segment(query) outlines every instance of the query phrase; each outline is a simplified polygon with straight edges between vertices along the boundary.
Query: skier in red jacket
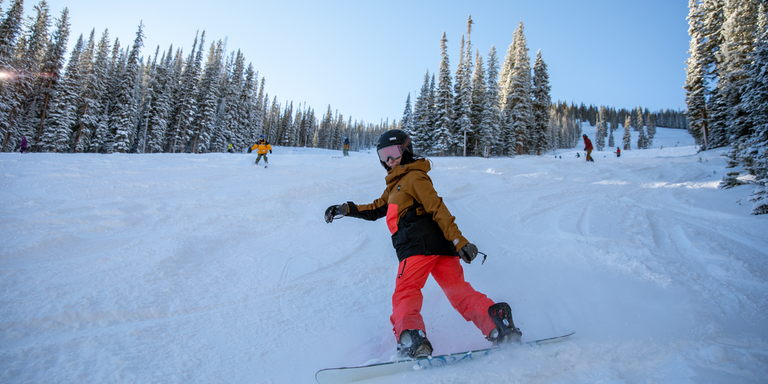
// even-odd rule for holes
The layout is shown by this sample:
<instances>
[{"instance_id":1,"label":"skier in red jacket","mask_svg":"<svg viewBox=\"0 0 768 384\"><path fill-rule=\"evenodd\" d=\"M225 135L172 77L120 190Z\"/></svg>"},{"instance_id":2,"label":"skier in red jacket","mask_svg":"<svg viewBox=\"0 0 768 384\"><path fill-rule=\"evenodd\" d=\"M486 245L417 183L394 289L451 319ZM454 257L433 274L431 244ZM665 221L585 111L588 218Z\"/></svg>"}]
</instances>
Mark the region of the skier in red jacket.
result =
<instances>
[{"instance_id":1,"label":"skier in red jacket","mask_svg":"<svg viewBox=\"0 0 768 384\"><path fill-rule=\"evenodd\" d=\"M587 152L586 157L586 161L591 162L589 161L594 162L594 160L591 156L591 153L593 149L592 143L591 142L586 134L583 134L583 138L585 146L584 150Z\"/></svg>"}]
</instances>

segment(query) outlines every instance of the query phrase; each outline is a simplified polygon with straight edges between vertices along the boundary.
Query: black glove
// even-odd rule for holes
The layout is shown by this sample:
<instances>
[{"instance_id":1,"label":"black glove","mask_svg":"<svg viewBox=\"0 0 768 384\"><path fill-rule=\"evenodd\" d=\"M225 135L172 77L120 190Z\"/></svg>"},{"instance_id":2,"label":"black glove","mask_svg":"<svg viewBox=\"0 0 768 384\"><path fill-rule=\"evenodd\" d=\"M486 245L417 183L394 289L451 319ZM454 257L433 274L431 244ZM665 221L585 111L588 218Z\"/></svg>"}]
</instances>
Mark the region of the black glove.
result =
<instances>
[{"instance_id":1,"label":"black glove","mask_svg":"<svg viewBox=\"0 0 768 384\"><path fill-rule=\"evenodd\" d=\"M468 243L458 252L461 259L468 264L475 259L478 253L478 249L473 243Z\"/></svg>"},{"instance_id":2,"label":"black glove","mask_svg":"<svg viewBox=\"0 0 768 384\"><path fill-rule=\"evenodd\" d=\"M325 212L325 221L330 224L334 219L338 219L348 214L348 208L346 204L341 205L333 205L327 208Z\"/></svg>"},{"instance_id":3,"label":"black glove","mask_svg":"<svg viewBox=\"0 0 768 384\"><path fill-rule=\"evenodd\" d=\"M272 154L272 150L269 150L269 153Z\"/></svg>"}]
</instances>

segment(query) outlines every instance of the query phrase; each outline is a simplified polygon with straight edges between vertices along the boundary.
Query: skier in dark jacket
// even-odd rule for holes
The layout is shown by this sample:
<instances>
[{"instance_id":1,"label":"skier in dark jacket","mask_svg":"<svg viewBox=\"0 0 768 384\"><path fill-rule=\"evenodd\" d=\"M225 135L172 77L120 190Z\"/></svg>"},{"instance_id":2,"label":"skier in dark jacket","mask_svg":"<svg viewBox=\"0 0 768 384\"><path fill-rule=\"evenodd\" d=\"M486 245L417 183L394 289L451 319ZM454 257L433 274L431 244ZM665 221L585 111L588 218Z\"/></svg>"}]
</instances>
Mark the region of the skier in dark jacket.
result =
<instances>
[{"instance_id":1,"label":"skier in dark jacket","mask_svg":"<svg viewBox=\"0 0 768 384\"><path fill-rule=\"evenodd\" d=\"M431 167L427 159L414 155L410 137L402 130L390 130L381 135L377 148L380 162L387 171L386 187L380 198L369 204L358 205L352 202L331 206L325 211L325 219L329 223L338 218L349 216L370 220L385 218L399 262L395 290L392 298L393 312L390 319L397 342L398 355L407 358L430 356L433 348L426 337L426 328L420 313L423 299L421 290L430 274L440 286L453 306L468 321L472 321L494 345L503 342L519 342L521 333L513 324L509 305L505 303L495 303L464 280L463 270L459 260L469 263L474 260L479 250L463 236L450 212L435 190L432 181L427 174Z\"/></svg>"},{"instance_id":2,"label":"skier in dark jacket","mask_svg":"<svg viewBox=\"0 0 768 384\"><path fill-rule=\"evenodd\" d=\"M586 161L590 162L594 162L594 160L591 156L591 151L592 153L593 147L591 142L585 133L584 135L583 133L583 138L585 146L584 150L587 152L586 157Z\"/></svg>"}]
</instances>

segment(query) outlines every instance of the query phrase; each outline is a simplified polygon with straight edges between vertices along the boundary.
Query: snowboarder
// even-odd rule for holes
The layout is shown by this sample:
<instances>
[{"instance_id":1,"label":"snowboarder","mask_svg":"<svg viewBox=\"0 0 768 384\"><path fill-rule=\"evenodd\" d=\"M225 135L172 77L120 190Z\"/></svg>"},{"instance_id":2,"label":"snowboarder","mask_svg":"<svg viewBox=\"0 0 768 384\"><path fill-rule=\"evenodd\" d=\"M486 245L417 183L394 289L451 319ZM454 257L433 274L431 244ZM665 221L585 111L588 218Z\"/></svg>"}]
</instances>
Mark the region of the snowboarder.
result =
<instances>
[{"instance_id":1,"label":"snowboarder","mask_svg":"<svg viewBox=\"0 0 768 384\"><path fill-rule=\"evenodd\" d=\"M432 356L432 346L426 336L426 328L420 313L423 299L421 290L430 274L440 286L453 306L468 321L472 321L494 345L504 342L520 342L521 331L513 325L509 304L503 302L495 303L485 295L477 291L465 280L460 260L468 264L472 262L480 251L463 236L447 207L437 193L429 176L430 162L424 158L414 154L411 139L404 131L395 129L383 133L379 139L377 150L381 165L387 170L386 187L381 197L368 204L358 205L352 202L330 206L325 212L325 219L328 224L344 215L373 221L385 217L399 262L396 278L395 290L392 296L393 312L390 319L397 342L398 355L403 358L414 358Z\"/></svg>"},{"instance_id":2,"label":"snowboarder","mask_svg":"<svg viewBox=\"0 0 768 384\"><path fill-rule=\"evenodd\" d=\"M346 137L344 137L343 152L343 156L349 156L350 142L350 140Z\"/></svg>"},{"instance_id":3,"label":"snowboarder","mask_svg":"<svg viewBox=\"0 0 768 384\"><path fill-rule=\"evenodd\" d=\"M619 147L617 147L617 149L615 153L616 153L618 159L619 156L620 158L621 152L621 151Z\"/></svg>"},{"instance_id":4,"label":"snowboarder","mask_svg":"<svg viewBox=\"0 0 768 384\"><path fill-rule=\"evenodd\" d=\"M259 162L263 156L266 164L268 164L267 152L272 153L272 148L270 144L265 140L264 135L260 135L260 139L252 146L251 150L256 150L258 155L255 164L259 164Z\"/></svg>"},{"instance_id":5,"label":"snowboarder","mask_svg":"<svg viewBox=\"0 0 768 384\"><path fill-rule=\"evenodd\" d=\"M585 146L584 150L586 151L586 161L590 162L594 162L594 160L591 156L591 151L592 153L593 147L591 142L585 133L584 135L583 133L583 138Z\"/></svg>"}]
</instances>

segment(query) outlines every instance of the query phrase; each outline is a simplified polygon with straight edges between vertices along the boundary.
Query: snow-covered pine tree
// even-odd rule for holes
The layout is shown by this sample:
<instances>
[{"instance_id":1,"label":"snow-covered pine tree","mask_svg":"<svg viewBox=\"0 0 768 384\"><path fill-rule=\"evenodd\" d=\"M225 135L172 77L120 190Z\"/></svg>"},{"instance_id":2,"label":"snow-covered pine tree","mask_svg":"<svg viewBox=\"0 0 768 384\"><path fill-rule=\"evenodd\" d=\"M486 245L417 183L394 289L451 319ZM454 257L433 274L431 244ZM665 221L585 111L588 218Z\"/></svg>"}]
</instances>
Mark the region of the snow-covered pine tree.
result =
<instances>
[{"instance_id":1,"label":"snow-covered pine tree","mask_svg":"<svg viewBox=\"0 0 768 384\"><path fill-rule=\"evenodd\" d=\"M647 149L647 137L645 133L644 127L643 112L641 107L638 107L636 117L637 115L636 125L637 123L637 129L639 133L638 137L637 146L638 149Z\"/></svg>"},{"instance_id":2,"label":"snow-covered pine tree","mask_svg":"<svg viewBox=\"0 0 768 384\"><path fill-rule=\"evenodd\" d=\"M415 103L412 116L412 131L411 135L413 142L415 153L430 153L431 151L429 134L431 129L429 117L431 108L429 104L430 96L429 82L430 78L429 71L427 69L421 89Z\"/></svg>"},{"instance_id":3,"label":"snow-covered pine tree","mask_svg":"<svg viewBox=\"0 0 768 384\"><path fill-rule=\"evenodd\" d=\"M454 101L455 105L454 110L454 115L455 119L454 124L455 129L454 140L457 145L457 149L461 149L462 156L466 156L470 153L472 148L471 143L473 141L475 133L471 118L472 114L472 91L473 87L472 80L474 69L472 58L471 31L473 22L470 15L467 22L467 33L466 46L462 36L461 53L463 57L459 64L460 68L456 75L456 84L457 90Z\"/></svg>"},{"instance_id":4,"label":"snow-covered pine tree","mask_svg":"<svg viewBox=\"0 0 768 384\"><path fill-rule=\"evenodd\" d=\"M549 140L555 150L559 148L562 140L562 128L559 122L560 115L556 103L552 103L550 106L550 123L549 121L550 130L549 132L550 136Z\"/></svg>"},{"instance_id":5,"label":"snow-covered pine tree","mask_svg":"<svg viewBox=\"0 0 768 384\"><path fill-rule=\"evenodd\" d=\"M449 59L447 51L447 39L444 31L440 41L441 53L441 61L439 69L438 84L435 97L436 113L436 117L434 123L434 137L433 151L441 156L445 156L449 148L451 141L450 129L453 120L452 115L453 97L452 82L449 64Z\"/></svg>"},{"instance_id":6,"label":"snow-covered pine tree","mask_svg":"<svg viewBox=\"0 0 768 384\"><path fill-rule=\"evenodd\" d=\"M242 136L239 140L238 149L241 149L252 146L252 140L255 136L256 118L258 114L258 105L256 101L258 90L258 73L253 67L251 62L245 70L245 80L241 96L244 106L243 124L245 125ZM300 134L300 142L304 142Z\"/></svg>"},{"instance_id":7,"label":"snow-covered pine tree","mask_svg":"<svg viewBox=\"0 0 768 384\"><path fill-rule=\"evenodd\" d=\"M114 113L117 95L120 83L121 75L125 68L125 63L128 57L122 49L118 38L116 38L111 50L106 67L105 88L105 92L102 101L102 110L99 117L95 135L91 147L91 152L108 153L113 153L114 147L114 129L111 120Z\"/></svg>"},{"instance_id":8,"label":"snow-covered pine tree","mask_svg":"<svg viewBox=\"0 0 768 384\"><path fill-rule=\"evenodd\" d=\"M721 46L723 42L722 28L725 21L724 10L724 0L704 0L699 6L703 18L701 34L703 47L701 49L701 57L705 71L705 76L708 84L715 84L719 72L722 64ZM708 91L712 92L713 88Z\"/></svg>"},{"instance_id":9,"label":"snow-covered pine tree","mask_svg":"<svg viewBox=\"0 0 768 384\"><path fill-rule=\"evenodd\" d=\"M551 102L549 78L547 66L542 57L541 50L538 50L536 59L534 64L533 91L533 99L532 103L533 115L533 141L534 145L532 149L535 154L539 155L543 152L552 148L550 129L549 123L550 119L550 108Z\"/></svg>"},{"instance_id":10,"label":"snow-covered pine tree","mask_svg":"<svg viewBox=\"0 0 768 384\"><path fill-rule=\"evenodd\" d=\"M479 146L482 150L481 155L485 157L489 157L493 154L500 156L501 152L498 147L501 133L501 120L499 104L498 65L498 60L495 47L493 45L489 51L486 90L483 99L482 115L478 130L479 140Z\"/></svg>"},{"instance_id":11,"label":"snow-covered pine tree","mask_svg":"<svg viewBox=\"0 0 768 384\"><path fill-rule=\"evenodd\" d=\"M648 117L646 122L647 132L646 130L647 136L647 148L651 148L656 132L656 119L654 114L648 114Z\"/></svg>"},{"instance_id":12,"label":"snow-covered pine tree","mask_svg":"<svg viewBox=\"0 0 768 384\"><path fill-rule=\"evenodd\" d=\"M749 80L744 89L742 103L751 127L752 132L746 143L743 155L743 161L750 172L755 175L756 187L748 200L754 204L751 213L755 215L768 214L768 5L764 1L759 8L755 33L754 50L750 55L750 63L747 69Z\"/></svg>"},{"instance_id":13,"label":"snow-covered pine tree","mask_svg":"<svg viewBox=\"0 0 768 384\"><path fill-rule=\"evenodd\" d=\"M35 150L39 151L46 117L55 96L57 86L61 78L61 73L64 63L65 49L66 51L70 31L69 14L68 8L64 8L56 23L56 28L51 37L51 40L40 68L39 80L37 82L37 95L42 102L35 116L39 118L37 133L35 137L34 144Z\"/></svg>"},{"instance_id":14,"label":"snow-covered pine tree","mask_svg":"<svg viewBox=\"0 0 768 384\"><path fill-rule=\"evenodd\" d=\"M253 118L254 120L253 125L253 135L247 143L250 145L256 142L256 138L263 132L264 122L267 109L267 105L269 97L265 92L265 78L262 76L260 83L258 94L255 103L257 104L254 106L255 112ZM307 139L307 146L311 142ZM314 131L310 132L314 135Z\"/></svg>"},{"instance_id":15,"label":"snow-covered pine tree","mask_svg":"<svg viewBox=\"0 0 768 384\"><path fill-rule=\"evenodd\" d=\"M234 134L231 130L231 125L227 122L230 117L233 92L231 89L231 83L236 59L234 51L227 55L223 51L221 73L215 85L218 89L218 94L216 120L214 124L215 130L211 135L210 151L217 152L223 152L230 139ZM281 116L278 111L278 118L274 119L277 121L271 128L276 130L276 132L270 132L270 141L273 138L279 138L279 129L278 127Z\"/></svg>"},{"instance_id":16,"label":"snow-covered pine tree","mask_svg":"<svg viewBox=\"0 0 768 384\"><path fill-rule=\"evenodd\" d=\"M281 119L280 128L280 132L278 135L279 139L278 143L283 146L292 146L292 140L294 136L295 126L293 118L293 101L289 102L286 102L286 106ZM341 144L336 144L341 141L337 136L340 136L339 129L339 122L337 121L334 127L334 138L332 139L333 149L341 149L334 147ZM338 117L339 121L342 117Z\"/></svg>"},{"instance_id":17,"label":"snow-covered pine tree","mask_svg":"<svg viewBox=\"0 0 768 384\"><path fill-rule=\"evenodd\" d=\"M727 0L724 5L725 21L723 25L722 34L724 40L721 49L723 56L723 72L719 73L719 85L725 92L725 101L728 108L727 123L729 136L727 141L736 148L735 158L740 157L740 151L743 147L743 142L747 140L751 130L746 112L741 104L743 90L749 79L747 70L750 60L749 54L754 50L755 25L757 24L758 6L759 0Z\"/></svg>"},{"instance_id":18,"label":"snow-covered pine tree","mask_svg":"<svg viewBox=\"0 0 768 384\"><path fill-rule=\"evenodd\" d=\"M506 110L506 105L510 92L511 94L512 76L512 71L515 65L516 43L515 35L516 31L513 34L513 40L507 50L504 61L501 66L499 73L498 83L499 87L499 101L500 99L499 107L502 112Z\"/></svg>"},{"instance_id":19,"label":"snow-covered pine tree","mask_svg":"<svg viewBox=\"0 0 768 384\"><path fill-rule=\"evenodd\" d=\"M332 148L336 150L341 150L343 145L343 138L344 134L347 130L346 123L343 114L340 114L336 109L336 116L334 122L334 134L332 140Z\"/></svg>"},{"instance_id":20,"label":"snow-covered pine tree","mask_svg":"<svg viewBox=\"0 0 768 384\"><path fill-rule=\"evenodd\" d=\"M76 153L81 153L86 151L90 142L91 136L91 131L89 127L94 126L93 117L93 113L98 110L99 101L94 94L95 83L96 79L95 65L96 46L95 29L92 29L81 56L79 70L82 79L82 83L80 91L80 99L77 104L77 119L72 138L72 150Z\"/></svg>"},{"instance_id":21,"label":"snow-covered pine tree","mask_svg":"<svg viewBox=\"0 0 768 384\"><path fill-rule=\"evenodd\" d=\"M281 121L281 116L282 104L279 103L276 96L274 96L269 107L269 112L266 118L264 132L265 138L269 141L274 141L274 138L279 138L278 134L279 132L279 125ZM321 148L329 149L328 145L330 141L330 137L329 136L331 128L330 122L321 138L323 139ZM328 119L332 119L332 115L330 115Z\"/></svg>"},{"instance_id":22,"label":"snow-covered pine tree","mask_svg":"<svg viewBox=\"0 0 768 384\"><path fill-rule=\"evenodd\" d=\"M199 84L197 100L198 100L197 115L193 124L192 141L192 153L207 153L213 139L212 136L216 131L216 116L219 97L219 90L218 83L221 77L223 49L223 44L221 39L210 44L207 60Z\"/></svg>"},{"instance_id":23,"label":"snow-covered pine tree","mask_svg":"<svg viewBox=\"0 0 768 384\"><path fill-rule=\"evenodd\" d=\"M244 55L239 49L234 56L235 57L229 79L226 96L226 105L225 130L230 136L223 139L221 147L215 149L219 151L225 151L227 143L231 141L237 146L243 145L244 141L244 134L243 129L245 125L244 113L245 109L243 94L244 82L245 59ZM287 142L283 144L289 145Z\"/></svg>"},{"instance_id":24,"label":"snow-covered pine tree","mask_svg":"<svg viewBox=\"0 0 768 384\"><path fill-rule=\"evenodd\" d=\"M307 116L306 121L307 119L307 135L306 142L305 146L309 146L311 143L311 138L314 134L318 127L317 120L318 122L314 109L308 108L305 116ZM358 145L362 145L360 142Z\"/></svg>"},{"instance_id":25,"label":"snow-covered pine tree","mask_svg":"<svg viewBox=\"0 0 768 384\"><path fill-rule=\"evenodd\" d=\"M138 103L137 94L137 88L140 70L140 51L143 46L144 33L143 32L143 22L140 22L136 37L127 57L125 69L121 75L114 111L112 115L112 120L115 130L115 138L114 151L121 153L129 153L133 141L137 118L137 107Z\"/></svg>"},{"instance_id":26,"label":"snow-covered pine tree","mask_svg":"<svg viewBox=\"0 0 768 384\"><path fill-rule=\"evenodd\" d=\"M154 72L149 86L152 97L149 113L147 127L147 146L145 150L146 153L154 153L163 152L166 141L169 123L169 119L172 109L171 102L171 98L174 88L174 80L178 78L174 74L174 62L173 45L164 53Z\"/></svg>"},{"instance_id":27,"label":"snow-covered pine tree","mask_svg":"<svg viewBox=\"0 0 768 384\"><path fill-rule=\"evenodd\" d=\"M157 62L160 55L159 48L157 45L154 57L150 55L146 61L140 59L140 74L137 86L137 98L138 102L136 127L134 131L133 142L130 151L132 153L145 153L149 136L149 121L154 94L151 88L152 83L156 77Z\"/></svg>"},{"instance_id":28,"label":"snow-covered pine tree","mask_svg":"<svg viewBox=\"0 0 768 384\"><path fill-rule=\"evenodd\" d=\"M302 108L302 104L298 104L300 105L296 109L294 120L295 130L295 138L293 141L293 146L298 147L303 146L303 139L305 128L306 123L305 112ZM349 137L351 142L353 139L352 131L346 135ZM351 123L351 116L350 121Z\"/></svg>"},{"instance_id":29,"label":"snow-covered pine tree","mask_svg":"<svg viewBox=\"0 0 768 384\"><path fill-rule=\"evenodd\" d=\"M304 102L297 110L297 118L296 118L298 129L298 139L295 146L302 147L306 147L313 132L314 127L312 123L311 109L307 109L306 102ZM357 131L353 129L348 136L349 136L351 144L351 148L358 150L355 146L359 144L357 133Z\"/></svg>"},{"instance_id":30,"label":"snow-covered pine tree","mask_svg":"<svg viewBox=\"0 0 768 384\"><path fill-rule=\"evenodd\" d=\"M708 127L708 144L707 149L718 148L728 145L728 129L727 125L728 109L726 101L726 93L723 87L717 86L708 101L709 120Z\"/></svg>"},{"instance_id":31,"label":"snow-covered pine tree","mask_svg":"<svg viewBox=\"0 0 768 384\"><path fill-rule=\"evenodd\" d=\"M630 150L631 148L631 115L626 113L626 117L624 123L624 129L623 142L622 140L623 146L623 150Z\"/></svg>"},{"instance_id":32,"label":"snow-covered pine tree","mask_svg":"<svg viewBox=\"0 0 768 384\"><path fill-rule=\"evenodd\" d=\"M329 104L326 111L323 116L320 124L316 132L313 140L313 144L315 148L322 148L329 149L328 145L330 141L329 134L330 129L331 131L332 119L332 112L331 105Z\"/></svg>"},{"instance_id":33,"label":"snow-covered pine tree","mask_svg":"<svg viewBox=\"0 0 768 384\"><path fill-rule=\"evenodd\" d=\"M685 91L686 89L686 111L689 121L688 130L702 149L708 149L708 130L706 96L707 91L705 82L706 68L704 17L702 6L698 4L698 0L689 0L689 13L688 17L690 41L689 56L687 62Z\"/></svg>"},{"instance_id":34,"label":"snow-covered pine tree","mask_svg":"<svg viewBox=\"0 0 768 384\"><path fill-rule=\"evenodd\" d=\"M402 123L402 128L409 136L413 137L414 133L413 115L412 108L411 99L411 95L409 91L407 98L403 114Z\"/></svg>"},{"instance_id":35,"label":"snow-covered pine tree","mask_svg":"<svg viewBox=\"0 0 768 384\"><path fill-rule=\"evenodd\" d=\"M613 133L615 129L614 128L614 122L611 120L609 120L609 124L608 147L612 150L615 146L615 141Z\"/></svg>"},{"instance_id":36,"label":"snow-covered pine tree","mask_svg":"<svg viewBox=\"0 0 768 384\"><path fill-rule=\"evenodd\" d=\"M181 75L180 83L173 98L175 106L171 119L170 134L170 152L175 153L184 152L185 148L190 136L190 126L196 114L196 109L197 83L199 76L202 63L202 55L200 52L204 43L205 32L204 30L198 41L198 36L195 37L192 50L185 62Z\"/></svg>"},{"instance_id":37,"label":"snow-covered pine tree","mask_svg":"<svg viewBox=\"0 0 768 384\"><path fill-rule=\"evenodd\" d=\"M247 145L252 129L250 119L250 113L252 104L255 97L255 75L251 62L244 68L242 76L243 80L239 90L238 101L238 125L235 130L234 145L236 149L243 148ZM299 139L298 130L292 142L296 145Z\"/></svg>"},{"instance_id":38,"label":"snow-covered pine tree","mask_svg":"<svg viewBox=\"0 0 768 384\"><path fill-rule=\"evenodd\" d=\"M77 120L77 111L78 103L81 98L80 92L82 88L82 75L80 71L80 64L84 43L82 33L78 39L71 53L68 63L61 80L57 88L56 95L51 104L50 112L46 120L41 141L41 146L44 151L64 153L70 152L70 139Z\"/></svg>"},{"instance_id":39,"label":"snow-covered pine tree","mask_svg":"<svg viewBox=\"0 0 768 384\"><path fill-rule=\"evenodd\" d=\"M608 133L607 121L608 115L605 106L600 106L600 108L597 117L596 128L596 132L594 140L594 146L596 151L602 151L604 147L605 143L605 139Z\"/></svg>"},{"instance_id":40,"label":"snow-covered pine tree","mask_svg":"<svg viewBox=\"0 0 768 384\"><path fill-rule=\"evenodd\" d=\"M434 149L436 140L435 135L435 127L438 116L437 109L438 109L437 100L437 87L436 74L432 73L430 80L427 101L427 107L425 120L427 123L427 130L428 148L431 148L425 153L435 153ZM382 128L374 126L374 130Z\"/></svg>"},{"instance_id":41,"label":"snow-covered pine tree","mask_svg":"<svg viewBox=\"0 0 768 384\"><path fill-rule=\"evenodd\" d=\"M0 77L0 134L2 138L2 145L0 151L11 151L14 147L14 143L18 141L21 135L17 126L14 121L18 115L25 90L29 90L29 81L22 71L22 63L14 54L14 48L23 29L22 19L23 15L23 0L15 0L11 5L0 24L0 72L4 73Z\"/></svg>"},{"instance_id":42,"label":"snow-covered pine tree","mask_svg":"<svg viewBox=\"0 0 768 384\"><path fill-rule=\"evenodd\" d=\"M16 44L18 38L22 35L23 25L23 0L14 0L11 6L6 13L0 24L0 67L4 70L9 69L12 63L13 55L13 50Z\"/></svg>"},{"instance_id":43,"label":"snow-covered pine tree","mask_svg":"<svg viewBox=\"0 0 768 384\"><path fill-rule=\"evenodd\" d=\"M465 152L464 143L466 137L465 133L471 124L469 117L471 113L470 109L471 99L471 93L465 85L467 80L466 72L467 68L465 64L466 57L464 54L464 50L466 43L463 35L459 46L461 46L458 64L455 77L453 101L452 114L454 118L450 127L450 143L448 147L449 154L454 155Z\"/></svg>"},{"instance_id":44,"label":"snow-covered pine tree","mask_svg":"<svg viewBox=\"0 0 768 384\"><path fill-rule=\"evenodd\" d=\"M633 130L637 131L638 129L638 116L637 109L632 109L629 113L631 117L631 122Z\"/></svg>"},{"instance_id":45,"label":"snow-covered pine tree","mask_svg":"<svg viewBox=\"0 0 768 384\"><path fill-rule=\"evenodd\" d=\"M472 156L485 156L485 147L480 145L480 128L484 107L484 99L487 88L486 71L482 56L477 51L475 55L475 66L472 78L472 93L471 114L470 118L473 129L473 136L471 146L473 149Z\"/></svg>"},{"instance_id":46,"label":"snow-covered pine tree","mask_svg":"<svg viewBox=\"0 0 768 384\"><path fill-rule=\"evenodd\" d=\"M688 51L690 56L687 61L685 87L686 94L685 101L689 124L688 130L702 149L706 149L708 140L707 123L706 85L705 80L706 69L705 54L704 17L701 6L697 4L699 0L689 0L688 7L688 33L691 37L690 47Z\"/></svg>"},{"instance_id":47,"label":"snow-covered pine tree","mask_svg":"<svg viewBox=\"0 0 768 384\"><path fill-rule=\"evenodd\" d=\"M515 65L512 71L511 80L512 78L511 92L508 98L507 107L509 112L507 116L511 134L513 135L509 143L511 149L517 154L531 153L532 149L531 127L533 122L532 89L532 85L530 59L526 39L524 33L524 26L521 20L515 34L516 40Z\"/></svg>"}]
</instances>

